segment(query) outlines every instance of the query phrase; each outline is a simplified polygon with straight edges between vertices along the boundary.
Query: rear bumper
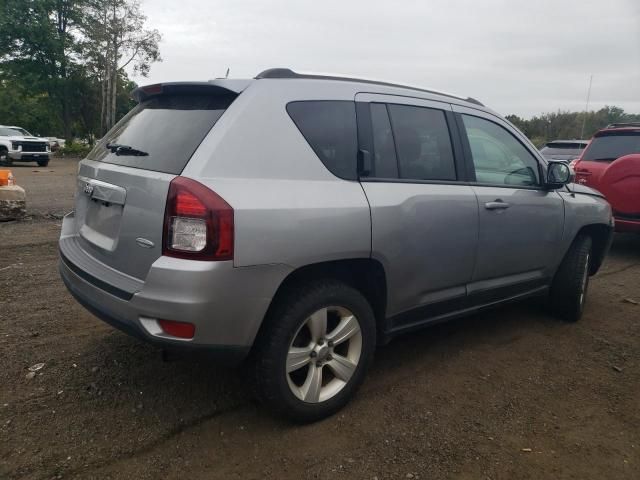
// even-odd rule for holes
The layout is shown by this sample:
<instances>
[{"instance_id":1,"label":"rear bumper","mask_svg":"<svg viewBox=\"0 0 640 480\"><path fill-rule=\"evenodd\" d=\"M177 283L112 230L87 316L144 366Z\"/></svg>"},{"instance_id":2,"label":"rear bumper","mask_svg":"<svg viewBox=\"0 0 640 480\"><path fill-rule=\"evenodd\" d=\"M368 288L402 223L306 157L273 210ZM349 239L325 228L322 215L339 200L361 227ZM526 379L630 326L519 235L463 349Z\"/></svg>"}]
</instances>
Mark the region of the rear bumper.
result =
<instances>
[{"instance_id":1,"label":"rear bumper","mask_svg":"<svg viewBox=\"0 0 640 480\"><path fill-rule=\"evenodd\" d=\"M207 262L161 257L152 265L144 282L116 285L117 279L106 265L99 264L96 268L88 268L87 260L80 261L81 256L69 254L69 245L80 245L76 242L69 243L70 236L63 235L67 226L63 224L63 234L60 240L60 274L70 293L88 310L103 321L129 334L146 341L167 347L190 348L204 348L234 359L242 358L249 352L268 307L278 287L289 271L288 267L277 265L237 268L230 262ZM193 323L195 327L194 339L184 340L163 334L152 333L143 326L141 319L164 319ZM65 223L73 222L73 218L66 217ZM105 269L101 275L99 268ZM131 292L132 284L136 291Z\"/></svg>"}]
</instances>

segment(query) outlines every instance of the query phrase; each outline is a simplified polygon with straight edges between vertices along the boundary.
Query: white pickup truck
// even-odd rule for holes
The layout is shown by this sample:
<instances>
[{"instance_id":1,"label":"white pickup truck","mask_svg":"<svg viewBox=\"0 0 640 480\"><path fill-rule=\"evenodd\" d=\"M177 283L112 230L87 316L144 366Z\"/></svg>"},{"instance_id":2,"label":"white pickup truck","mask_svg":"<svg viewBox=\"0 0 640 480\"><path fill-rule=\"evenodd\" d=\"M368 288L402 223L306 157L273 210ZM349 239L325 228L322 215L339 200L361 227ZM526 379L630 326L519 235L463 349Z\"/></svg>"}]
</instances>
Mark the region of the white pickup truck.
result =
<instances>
[{"instance_id":1,"label":"white pickup truck","mask_svg":"<svg viewBox=\"0 0 640 480\"><path fill-rule=\"evenodd\" d=\"M0 125L0 164L9 165L15 161L35 161L39 166L43 167L48 165L51 153L50 143L47 138L43 138L35 137L25 130L19 127L13 126L6 126Z\"/></svg>"}]
</instances>

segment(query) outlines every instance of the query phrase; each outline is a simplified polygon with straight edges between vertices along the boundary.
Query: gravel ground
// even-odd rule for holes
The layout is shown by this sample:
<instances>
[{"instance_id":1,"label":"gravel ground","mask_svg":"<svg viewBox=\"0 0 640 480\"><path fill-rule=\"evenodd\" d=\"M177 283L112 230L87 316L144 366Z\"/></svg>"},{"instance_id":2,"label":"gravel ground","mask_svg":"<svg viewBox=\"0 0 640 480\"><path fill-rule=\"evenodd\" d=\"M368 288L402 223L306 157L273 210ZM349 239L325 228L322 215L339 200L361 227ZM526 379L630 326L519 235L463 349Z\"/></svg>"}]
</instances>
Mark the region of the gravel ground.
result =
<instances>
[{"instance_id":1,"label":"gravel ground","mask_svg":"<svg viewBox=\"0 0 640 480\"><path fill-rule=\"evenodd\" d=\"M353 402L335 417L309 426L294 426L271 417L252 401L241 374L198 354L166 363L158 350L115 331L82 309L67 293L58 276L56 243L61 221L46 217L71 209L76 162L54 159L49 168L13 167L18 183L26 187L32 220L0 224L0 354L0 479L45 479L58 478L107 479L130 478L253 479L361 479L541 479L638 479L640 470L640 304L640 260L640 236L618 236L602 271L592 280L584 319L575 325L557 321L535 302L508 306L401 337L379 350L366 382ZM32 376L27 368L39 363L45 365Z\"/></svg>"}]
</instances>

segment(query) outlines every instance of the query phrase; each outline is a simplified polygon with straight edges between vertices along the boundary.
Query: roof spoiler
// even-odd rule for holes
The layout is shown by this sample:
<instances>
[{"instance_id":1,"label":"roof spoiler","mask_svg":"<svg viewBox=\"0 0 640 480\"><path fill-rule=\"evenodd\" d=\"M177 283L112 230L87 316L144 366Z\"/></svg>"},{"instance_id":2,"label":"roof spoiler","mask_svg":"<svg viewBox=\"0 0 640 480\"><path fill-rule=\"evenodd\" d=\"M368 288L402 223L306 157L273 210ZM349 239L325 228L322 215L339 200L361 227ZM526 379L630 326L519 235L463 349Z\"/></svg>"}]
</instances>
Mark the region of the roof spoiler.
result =
<instances>
[{"instance_id":1,"label":"roof spoiler","mask_svg":"<svg viewBox=\"0 0 640 480\"><path fill-rule=\"evenodd\" d=\"M153 84L136 88L131 93L131 97L139 103L144 101L154 96L170 94L188 94L229 95L237 95L243 91L249 84L251 80L223 79L218 79L207 82L173 82Z\"/></svg>"}]
</instances>

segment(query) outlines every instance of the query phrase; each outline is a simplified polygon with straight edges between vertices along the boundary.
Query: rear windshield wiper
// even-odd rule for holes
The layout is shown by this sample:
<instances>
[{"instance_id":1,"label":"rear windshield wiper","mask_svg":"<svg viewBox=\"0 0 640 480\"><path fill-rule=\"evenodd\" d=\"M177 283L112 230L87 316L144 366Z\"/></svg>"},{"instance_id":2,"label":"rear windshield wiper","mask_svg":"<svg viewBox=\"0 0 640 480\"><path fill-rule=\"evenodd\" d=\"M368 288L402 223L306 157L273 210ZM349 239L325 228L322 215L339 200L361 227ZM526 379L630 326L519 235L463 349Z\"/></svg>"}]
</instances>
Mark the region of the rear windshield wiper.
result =
<instances>
[{"instance_id":1,"label":"rear windshield wiper","mask_svg":"<svg viewBox=\"0 0 640 480\"><path fill-rule=\"evenodd\" d=\"M125 145L113 143L107 143L106 148L117 155L146 156L150 155L147 152L133 148L133 147Z\"/></svg>"}]
</instances>

